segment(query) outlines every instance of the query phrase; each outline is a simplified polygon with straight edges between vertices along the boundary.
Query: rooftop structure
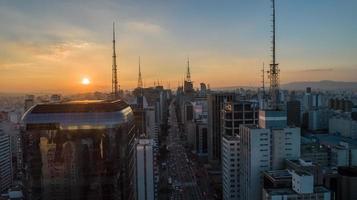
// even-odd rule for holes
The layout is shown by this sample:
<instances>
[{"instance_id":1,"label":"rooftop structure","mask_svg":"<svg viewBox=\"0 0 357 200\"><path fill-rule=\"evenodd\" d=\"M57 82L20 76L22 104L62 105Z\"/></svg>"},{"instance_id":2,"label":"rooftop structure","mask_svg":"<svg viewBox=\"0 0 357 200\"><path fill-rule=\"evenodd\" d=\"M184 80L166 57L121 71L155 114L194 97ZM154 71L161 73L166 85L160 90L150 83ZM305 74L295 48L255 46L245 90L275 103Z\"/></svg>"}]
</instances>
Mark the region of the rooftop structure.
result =
<instances>
[{"instance_id":1,"label":"rooftop structure","mask_svg":"<svg viewBox=\"0 0 357 200\"><path fill-rule=\"evenodd\" d=\"M79 129L108 128L117 126L126 121L133 119L132 111L128 104L121 100L111 101L103 101L91 100L89 101L75 101L57 104L58 103L50 104L39 104L33 107L26 112L22 119L26 124L28 129L29 128L36 124L37 128L40 123L43 128L48 128L51 126L56 129ZM85 125L91 125L89 127Z\"/></svg>"}]
</instances>

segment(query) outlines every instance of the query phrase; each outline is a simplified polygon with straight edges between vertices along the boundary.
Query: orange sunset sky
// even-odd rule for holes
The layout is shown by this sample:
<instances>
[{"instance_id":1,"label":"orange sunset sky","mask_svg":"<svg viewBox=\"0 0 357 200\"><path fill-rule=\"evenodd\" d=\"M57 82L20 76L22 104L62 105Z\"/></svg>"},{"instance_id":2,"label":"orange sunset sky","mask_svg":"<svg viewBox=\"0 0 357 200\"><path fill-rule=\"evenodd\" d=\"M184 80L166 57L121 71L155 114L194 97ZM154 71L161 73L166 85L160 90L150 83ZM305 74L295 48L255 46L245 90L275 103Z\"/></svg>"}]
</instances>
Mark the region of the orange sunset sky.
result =
<instances>
[{"instance_id":1,"label":"orange sunset sky","mask_svg":"<svg viewBox=\"0 0 357 200\"><path fill-rule=\"evenodd\" d=\"M262 63L266 62L266 67L270 61L270 1L227 1L220 3L213 1L122 1L34 1L30 3L21 1L6 1L0 3L0 92L56 92L67 93L97 91L109 91L111 87L112 22L116 22L117 55L118 75L121 89L131 89L137 86L138 59L140 55L144 86L151 86L159 79L166 88L169 84L173 90L183 80L186 69L186 57L190 57L192 79L196 88L200 82L208 83L212 87L235 86L259 86ZM277 57L281 70L281 82L329 80L357 81L357 38L357 24L352 20L357 18L357 4L354 0L339 6L329 1L325 4L307 1L304 3L292 1L277 1ZM83 78L89 78L92 84L86 85L80 84Z\"/></svg>"}]
</instances>

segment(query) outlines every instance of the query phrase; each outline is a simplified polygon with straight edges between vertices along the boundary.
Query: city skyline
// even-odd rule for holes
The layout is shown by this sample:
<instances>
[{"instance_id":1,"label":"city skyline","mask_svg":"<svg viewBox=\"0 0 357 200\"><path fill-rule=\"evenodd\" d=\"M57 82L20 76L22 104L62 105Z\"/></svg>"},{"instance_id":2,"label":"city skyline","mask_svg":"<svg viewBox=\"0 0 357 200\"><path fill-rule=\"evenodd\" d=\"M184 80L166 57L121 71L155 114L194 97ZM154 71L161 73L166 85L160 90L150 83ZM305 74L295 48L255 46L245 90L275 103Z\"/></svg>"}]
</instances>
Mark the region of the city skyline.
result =
<instances>
[{"instance_id":1,"label":"city skyline","mask_svg":"<svg viewBox=\"0 0 357 200\"><path fill-rule=\"evenodd\" d=\"M186 69L186 57L190 56L192 77L196 86L201 82L209 83L213 87L220 87L237 85L260 86L260 73L262 62L270 63L270 5L270 1L232 2L219 3L211 1L184 2L180 1L163 2L155 1L150 3L142 1L135 3L128 1L115 2L107 1L99 3L91 2L62 3L33 1L30 5L17 2L1 2L0 23L4 28L0 33L0 42L4 45L0 46L0 92L46 92L50 91L75 92L110 91L111 77L111 23L116 22L117 55L119 84L121 89L131 89L136 87L138 70L137 57L141 56L141 66L144 86L151 86L159 80L166 86L170 83L172 89L183 81ZM356 60L353 54L357 49L357 40L354 36L357 32L357 26L353 21L357 14L353 13L357 6L356 2L350 1L344 4L332 1L317 1L306 3L290 1L277 1L277 58L282 74L282 83L311 80L315 81L329 79L334 80L357 81L354 75L357 71ZM80 83L85 78L89 78L92 84L86 85Z\"/></svg>"}]
</instances>

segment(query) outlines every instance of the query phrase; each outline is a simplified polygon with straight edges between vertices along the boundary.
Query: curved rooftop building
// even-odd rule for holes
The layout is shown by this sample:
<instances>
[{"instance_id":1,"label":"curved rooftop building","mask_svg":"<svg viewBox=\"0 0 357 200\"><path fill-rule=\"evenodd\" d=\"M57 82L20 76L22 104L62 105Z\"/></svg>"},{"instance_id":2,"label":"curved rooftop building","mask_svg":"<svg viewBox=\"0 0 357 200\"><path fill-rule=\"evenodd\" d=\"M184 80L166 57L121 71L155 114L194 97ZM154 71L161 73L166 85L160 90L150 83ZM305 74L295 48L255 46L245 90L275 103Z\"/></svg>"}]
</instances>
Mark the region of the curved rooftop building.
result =
<instances>
[{"instance_id":1,"label":"curved rooftop building","mask_svg":"<svg viewBox=\"0 0 357 200\"><path fill-rule=\"evenodd\" d=\"M133 195L133 187L132 177L134 172L133 159L134 141L135 137L133 112L129 105L118 99L117 101L77 101L64 103L46 104L35 105L26 112L23 117L24 130L23 137L25 184L28 189L25 193L28 199L66 199L70 200L89 199L97 200L132 199Z\"/></svg>"}]
</instances>

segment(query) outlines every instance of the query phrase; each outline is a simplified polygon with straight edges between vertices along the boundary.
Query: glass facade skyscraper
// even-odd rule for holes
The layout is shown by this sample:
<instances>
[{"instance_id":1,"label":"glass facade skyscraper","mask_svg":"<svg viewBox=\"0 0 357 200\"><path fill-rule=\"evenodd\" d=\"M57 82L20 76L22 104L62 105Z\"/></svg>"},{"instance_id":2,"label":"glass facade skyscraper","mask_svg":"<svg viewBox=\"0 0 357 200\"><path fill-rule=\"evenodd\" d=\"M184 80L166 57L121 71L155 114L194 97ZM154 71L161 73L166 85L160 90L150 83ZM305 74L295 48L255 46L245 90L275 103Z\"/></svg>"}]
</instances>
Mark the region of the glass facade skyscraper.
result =
<instances>
[{"instance_id":1,"label":"glass facade skyscraper","mask_svg":"<svg viewBox=\"0 0 357 200\"><path fill-rule=\"evenodd\" d=\"M98 200L129 199L133 199L133 176L134 172L133 161L135 131L134 119L132 109L124 101L79 101L66 103L37 105L28 110L23 117L24 127L23 137L24 153L24 169L26 190L25 194L28 199L44 199L48 200L55 199L94 199Z\"/></svg>"}]
</instances>

